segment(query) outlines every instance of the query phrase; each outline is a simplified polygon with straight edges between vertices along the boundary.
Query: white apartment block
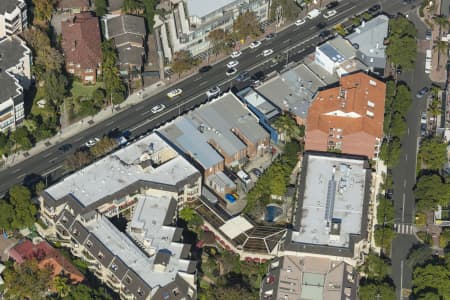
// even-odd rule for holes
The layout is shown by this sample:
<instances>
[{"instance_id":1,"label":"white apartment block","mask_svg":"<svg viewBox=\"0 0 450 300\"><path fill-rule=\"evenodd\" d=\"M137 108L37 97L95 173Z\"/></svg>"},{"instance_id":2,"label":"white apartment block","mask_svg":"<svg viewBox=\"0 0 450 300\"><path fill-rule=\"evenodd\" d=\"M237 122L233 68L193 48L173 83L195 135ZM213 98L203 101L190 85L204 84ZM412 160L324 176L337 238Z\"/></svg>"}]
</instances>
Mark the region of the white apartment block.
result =
<instances>
[{"instance_id":1,"label":"white apartment block","mask_svg":"<svg viewBox=\"0 0 450 300\"><path fill-rule=\"evenodd\" d=\"M12 130L24 120L24 89L28 88L31 82L31 64L32 56L31 51L19 37L15 36L11 36L0 41L0 127L0 131Z\"/></svg>"},{"instance_id":2,"label":"white apartment block","mask_svg":"<svg viewBox=\"0 0 450 300\"><path fill-rule=\"evenodd\" d=\"M170 13L163 16L156 16L154 26L160 37L165 59L170 61L174 53L183 50L188 50L194 56L206 51L210 48L210 44L207 38L210 31L218 29L222 29L226 31L232 30L233 23L239 15L248 11L254 12L261 23L269 19L270 13L270 0L217 0L213 1L197 0L165 0L164 5L170 9Z\"/></svg>"},{"instance_id":3,"label":"white apartment block","mask_svg":"<svg viewBox=\"0 0 450 300\"><path fill-rule=\"evenodd\" d=\"M25 0L0 0L0 39L9 36L16 34L21 33L27 25L27 12Z\"/></svg>"}]
</instances>

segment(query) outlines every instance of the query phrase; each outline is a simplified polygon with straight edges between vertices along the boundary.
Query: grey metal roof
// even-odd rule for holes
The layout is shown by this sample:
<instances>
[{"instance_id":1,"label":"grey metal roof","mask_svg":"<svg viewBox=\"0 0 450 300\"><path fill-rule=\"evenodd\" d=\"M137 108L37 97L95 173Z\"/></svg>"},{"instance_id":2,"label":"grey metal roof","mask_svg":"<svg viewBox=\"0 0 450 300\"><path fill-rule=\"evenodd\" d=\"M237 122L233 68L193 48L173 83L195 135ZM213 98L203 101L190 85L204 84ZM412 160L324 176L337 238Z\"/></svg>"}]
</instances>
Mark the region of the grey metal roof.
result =
<instances>
[{"instance_id":1,"label":"grey metal roof","mask_svg":"<svg viewBox=\"0 0 450 300\"><path fill-rule=\"evenodd\" d=\"M256 108L260 112L264 115L267 120L269 120L280 114L280 110L261 94L252 88L248 88L243 90L238 93L238 97L239 96L245 99L248 103Z\"/></svg>"},{"instance_id":2,"label":"grey metal roof","mask_svg":"<svg viewBox=\"0 0 450 300\"><path fill-rule=\"evenodd\" d=\"M335 48L345 59L349 59L354 57L356 51L349 41L343 38L342 36L338 35L333 39L322 45L321 47L328 44Z\"/></svg>"},{"instance_id":3,"label":"grey metal roof","mask_svg":"<svg viewBox=\"0 0 450 300\"><path fill-rule=\"evenodd\" d=\"M353 45L357 44L357 57L370 67L379 68L385 68L386 60L384 41L388 34L389 18L384 15L380 15L375 18L363 24L356 29L355 32L346 37Z\"/></svg>"},{"instance_id":4,"label":"grey metal roof","mask_svg":"<svg viewBox=\"0 0 450 300\"><path fill-rule=\"evenodd\" d=\"M143 37L146 35L146 30L144 18L136 16L128 15L120 15L118 16L107 19L106 23L107 37L110 38L114 38L117 36L128 33L139 35Z\"/></svg>"},{"instance_id":5,"label":"grey metal roof","mask_svg":"<svg viewBox=\"0 0 450 300\"><path fill-rule=\"evenodd\" d=\"M126 45L124 45L117 47L118 56L119 64L123 64L135 66L140 66L143 64L143 60L145 53L145 51L143 47L137 47L130 44Z\"/></svg>"},{"instance_id":6,"label":"grey metal roof","mask_svg":"<svg viewBox=\"0 0 450 300\"><path fill-rule=\"evenodd\" d=\"M195 16L200 18L205 16L230 4L234 2L238 2L240 1L232 0L207 0L209 1L201 0L186 0L187 8L189 17L190 16Z\"/></svg>"},{"instance_id":7,"label":"grey metal roof","mask_svg":"<svg viewBox=\"0 0 450 300\"><path fill-rule=\"evenodd\" d=\"M3 14L7 12L10 13L20 4L18 3L22 3L25 1L21 0L1 0L0 3L0 14Z\"/></svg>"},{"instance_id":8,"label":"grey metal roof","mask_svg":"<svg viewBox=\"0 0 450 300\"><path fill-rule=\"evenodd\" d=\"M108 9L109 11L113 11L120 10L122 7L124 0L107 0L108 4Z\"/></svg>"},{"instance_id":9,"label":"grey metal roof","mask_svg":"<svg viewBox=\"0 0 450 300\"><path fill-rule=\"evenodd\" d=\"M12 68L18 64L20 59L26 55L31 53L29 49L25 45L22 40L14 36L0 41L0 103L1 103L11 98L13 98L21 94L21 87L19 84L19 80L12 74L8 74L8 69ZM0 3L4 3L1 0Z\"/></svg>"}]
</instances>

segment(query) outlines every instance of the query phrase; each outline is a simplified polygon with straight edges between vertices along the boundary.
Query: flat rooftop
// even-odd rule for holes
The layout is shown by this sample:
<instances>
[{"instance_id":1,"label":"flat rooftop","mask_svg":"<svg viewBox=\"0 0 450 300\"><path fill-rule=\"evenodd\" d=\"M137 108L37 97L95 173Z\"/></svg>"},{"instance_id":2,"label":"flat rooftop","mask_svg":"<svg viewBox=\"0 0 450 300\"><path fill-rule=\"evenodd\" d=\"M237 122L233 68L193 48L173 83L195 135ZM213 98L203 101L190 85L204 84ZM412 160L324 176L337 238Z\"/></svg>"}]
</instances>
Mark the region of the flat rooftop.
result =
<instances>
[{"instance_id":1,"label":"flat rooftop","mask_svg":"<svg viewBox=\"0 0 450 300\"><path fill-rule=\"evenodd\" d=\"M311 154L306 155L306 167L304 181L304 192L297 213L295 229L292 233L292 242L317 245L323 245L337 247L350 247L350 234L361 234L363 211L366 193L366 185L371 183L366 181L367 173L371 171L366 166L366 162L363 158L338 157L329 155Z\"/></svg>"},{"instance_id":2,"label":"flat rooftop","mask_svg":"<svg viewBox=\"0 0 450 300\"><path fill-rule=\"evenodd\" d=\"M250 105L254 107L265 116L267 120L269 120L280 114L279 109L270 102L261 94L252 88L248 88L243 90L238 93L239 96L247 101Z\"/></svg>"},{"instance_id":3,"label":"flat rooftop","mask_svg":"<svg viewBox=\"0 0 450 300\"><path fill-rule=\"evenodd\" d=\"M217 10L234 2L236 2L236 0L207 0L209 1L201 0L186 0L187 7L189 16L195 16L200 18L205 16Z\"/></svg>"},{"instance_id":4,"label":"flat rooftop","mask_svg":"<svg viewBox=\"0 0 450 300\"><path fill-rule=\"evenodd\" d=\"M156 133L152 134L124 148L119 150L80 170L65 178L61 181L46 189L46 192L56 200L60 199L69 194L75 198L84 207L91 205L99 200L116 193L138 181L143 181L172 186L176 185L190 176L199 174L199 171L190 164L185 158L180 155L171 147Z\"/></svg>"}]
</instances>

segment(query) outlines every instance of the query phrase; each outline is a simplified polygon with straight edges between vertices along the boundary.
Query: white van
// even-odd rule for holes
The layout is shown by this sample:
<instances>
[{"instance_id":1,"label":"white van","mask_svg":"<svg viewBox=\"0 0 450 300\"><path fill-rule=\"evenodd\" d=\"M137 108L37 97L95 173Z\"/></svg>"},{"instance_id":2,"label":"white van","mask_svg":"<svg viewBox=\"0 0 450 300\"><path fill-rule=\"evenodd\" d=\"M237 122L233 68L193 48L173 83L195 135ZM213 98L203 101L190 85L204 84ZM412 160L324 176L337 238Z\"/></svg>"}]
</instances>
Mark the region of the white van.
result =
<instances>
[{"instance_id":1,"label":"white van","mask_svg":"<svg viewBox=\"0 0 450 300\"><path fill-rule=\"evenodd\" d=\"M321 11L318 9L314 9L312 10L308 13L306 17L311 20L317 17L321 14Z\"/></svg>"},{"instance_id":2,"label":"white van","mask_svg":"<svg viewBox=\"0 0 450 300\"><path fill-rule=\"evenodd\" d=\"M237 173L238 177L247 185L251 183L252 182L250 177L245 171L241 170L240 169Z\"/></svg>"}]
</instances>

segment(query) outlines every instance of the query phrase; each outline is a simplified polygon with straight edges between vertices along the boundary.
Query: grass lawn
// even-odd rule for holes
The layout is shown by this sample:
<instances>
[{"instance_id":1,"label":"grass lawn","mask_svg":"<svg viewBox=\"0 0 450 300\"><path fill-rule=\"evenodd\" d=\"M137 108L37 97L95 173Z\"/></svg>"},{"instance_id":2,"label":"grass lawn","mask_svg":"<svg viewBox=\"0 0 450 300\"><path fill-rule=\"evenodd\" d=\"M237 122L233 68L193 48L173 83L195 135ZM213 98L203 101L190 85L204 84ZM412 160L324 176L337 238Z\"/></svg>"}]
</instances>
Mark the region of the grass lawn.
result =
<instances>
[{"instance_id":1,"label":"grass lawn","mask_svg":"<svg viewBox=\"0 0 450 300\"><path fill-rule=\"evenodd\" d=\"M36 95L35 96L33 100L33 104L31 109L31 113L34 115L41 115L44 120L48 120L47 119L55 116L55 112L53 110L46 108L40 108L37 104L38 101L44 98L44 92L43 87L37 87Z\"/></svg>"},{"instance_id":2,"label":"grass lawn","mask_svg":"<svg viewBox=\"0 0 450 300\"><path fill-rule=\"evenodd\" d=\"M92 97L93 92L98 88L103 88L103 86L104 86L102 82L98 82L94 85L84 85L80 82L74 81L72 85L72 89L70 90L70 94L71 92L73 98L82 97Z\"/></svg>"}]
</instances>

